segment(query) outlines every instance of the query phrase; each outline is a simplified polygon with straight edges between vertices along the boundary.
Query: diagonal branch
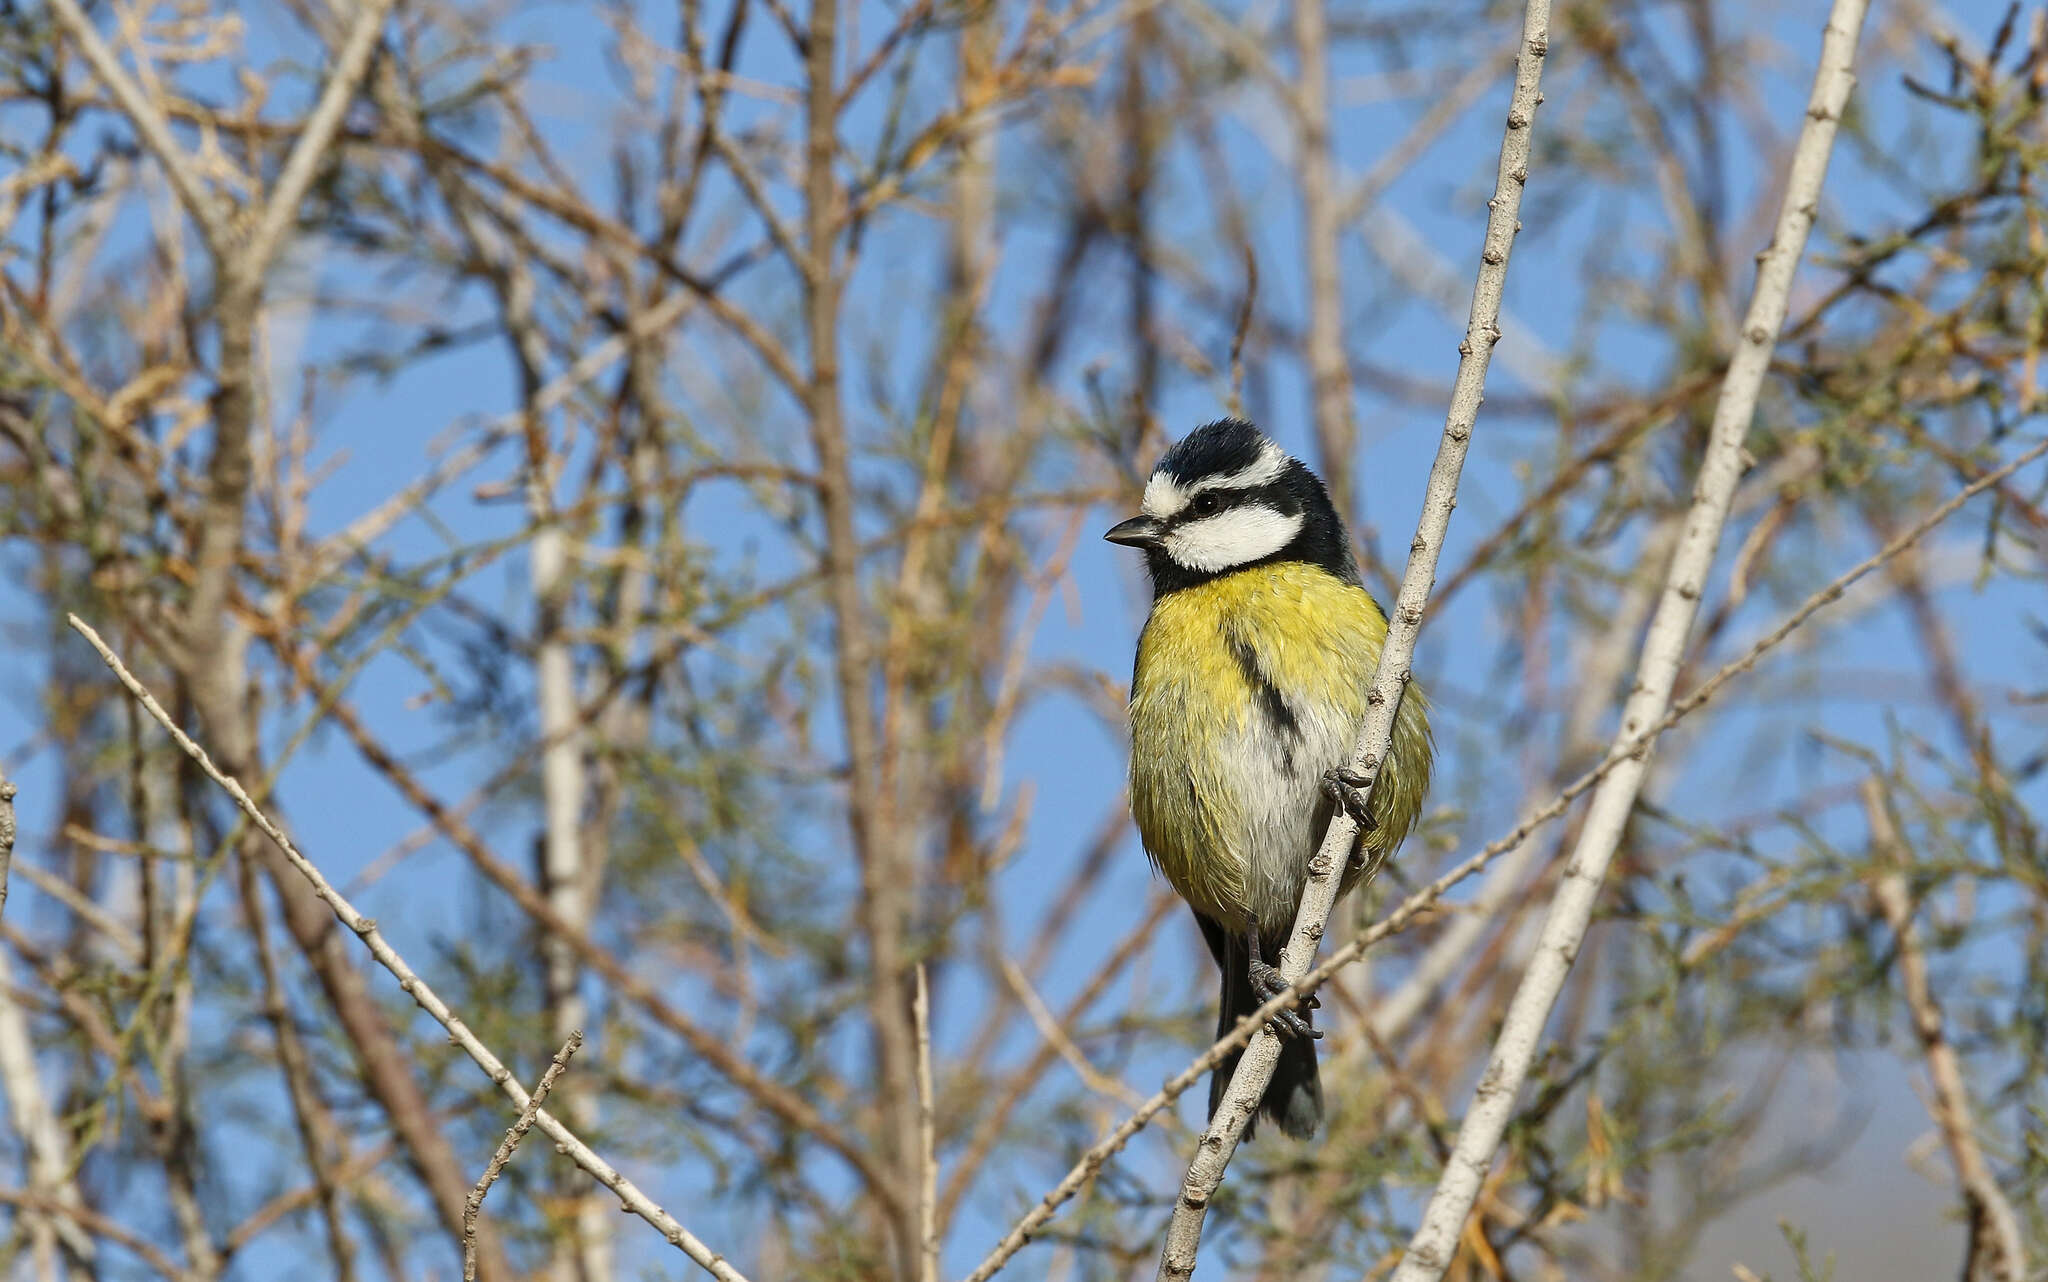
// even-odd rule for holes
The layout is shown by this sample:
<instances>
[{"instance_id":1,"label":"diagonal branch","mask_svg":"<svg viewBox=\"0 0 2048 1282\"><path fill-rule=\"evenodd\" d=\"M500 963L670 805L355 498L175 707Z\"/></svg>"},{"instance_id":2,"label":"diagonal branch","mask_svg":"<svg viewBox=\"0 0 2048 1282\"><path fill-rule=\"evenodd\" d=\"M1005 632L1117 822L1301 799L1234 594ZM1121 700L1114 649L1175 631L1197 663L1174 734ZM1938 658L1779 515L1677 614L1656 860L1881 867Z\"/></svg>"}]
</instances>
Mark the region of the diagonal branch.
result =
<instances>
[{"instance_id":1,"label":"diagonal branch","mask_svg":"<svg viewBox=\"0 0 2048 1282\"><path fill-rule=\"evenodd\" d=\"M1716 410L1693 499L1638 666L1636 682L1623 711L1617 743L1630 741L1665 716L1736 485L1744 469L1743 444L1787 309L1791 284L1816 213L1832 145L1854 81L1853 56L1866 9L1865 0L1836 0L1824 33L1820 60L1771 245L1759 259L1757 281ZM1539 1046L1541 1033L1584 938L1604 877L1641 787L1649 758L1646 750L1621 760L1595 791L1576 850L1564 870L1532 959L1512 1002L1443 1174L1393 1282L1436 1282L1448 1268Z\"/></svg>"},{"instance_id":2,"label":"diagonal branch","mask_svg":"<svg viewBox=\"0 0 2048 1282\"><path fill-rule=\"evenodd\" d=\"M534 1125L543 1103L567 1068L569 1059L584 1045L582 1031L573 1029L565 1042L555 1055L512 1127L508 1129L466 1202L464 1229L464 1282L476 1282L476 1221L487 1193L509 1163L517 1146Z\"/></svg>"},{"instance_id":3,"label":"diagonal branch","mask_svg":"<svg viewBox=\"0 0 2048 1282\"><path fill-rule=\"evenodd\" d=\"M868 1152L801 1094L767 1077L721 1037L687 1017L613 953L594 941L583 927L557 913L548 900L492 853L480 835L463 820L461 807L452 807L433 794L374 736L345 698L321 685L306 655L280 635L270 636L272 647L369 764L450 843L466 854L479 873L510 897L548 938L561 941L624 995L768 1112L799 1132L810 1134L841 1157L862 1177L865 1186L893 1215L903 1213L901 1194Z\"/></svg>"},{"instance_id":4,"label":"diagonal branch","mask_svg":"<svg viewBox=\"0 0 2048 1282\"><path fill-rule=\"evenodd\" d=\"M2023 1282L2028 1272L2024 1240L2015 1211L1991 1171L1975 1133L1969 1090L1956 1049L1946 1033L1942 1009L1930 985L1924 940L1914 922L1914 905L1908 886L1909 851L1886 804L1883 785L1875 778L1865 780L1861 792L1875 854L1884 868L1873 884L1873 898L1895 937L1900 981L1926 1061L1933 1094L1929 1109L1949 1151L1970 1220L1969 1249L1962 1276L1965 1282Z\"/></svg>"},{"instance_id":5,"label":"diagonal branch","mask_svg":"<svg viewBox=\"0 0 2048 1282\"><path fill-rule=\"evenodd\" d=\"M91 627L74 615L66 616L70 625L92 646L124 686L198 766L225 791L303 877L340 922L360 938L376 960L398 979L400 988L448 1031L450 1041L464 1051L520 1110L525 1110L533 1099L501 1061L387 942L374 920L360 913L292 843L235 779L219 770L204 749L185 733ZM622 1209L641 1217L720 1282L748 1282L725 1258L710 1249L552 1115L542 1109L534 1119L562 1152L621 1199Z\"/></svg>"},{"instance_id":6,"label":"diagonal branch","mask_svg":"<svg viewBox=\"0 0 2048 1282\"><path fill-rule=\"evenodd\" d=\"M221 257L231 241L227 212L208 189L191 159L172 135L167 117L123 68L76 0L49 0L53 13L78 45L82 54L132 123L143 142L165 170L168 179L216 257Z\"/></svg>"},{"instance_id":7,"label":"diagonal branch","mask_svg":"<svg viewBox=\"0 0 2048 1282\"><path fill-rule=\"evenodd\" d=\"M1519 210L1528 168L1542 66L1548 49L1549 0L1529 0L1524 18L1514 86L1466 332L1445 425L1415 535L1368 698L1368 714L1353 753L1352 768L1365 776L1368 797L1390 750L1396 714L1411 677L1410 665L1481 401L1491 353L1500 336L1498 321L1509 255L1519 226ZM1157 1274L1163 1280L1187 1278L1193 1273L1206 1210L1241 1135L1271 1079L1280 1052L1277 1037L1262 1029L1249 1044L1190 1164L1166 1234ZM1299 981L1310 967L1335 902L1339 878L1358 831L1357 822L1339 806L1312 861L1291 937L1281 956L1281 973L1290 982Z\"/></svg>"},{"instance_id":8,"label":"diagonal branch","mask_svg":"<svg viewBox=\"0 0 2048 1282\"><path fill-rule=\"evenodd\" d=\"M231 267L245 285L262 279L341 125L344 115L374 55L385 17L394 0L365 0L345 39L313 111L306 120L247 243L235 256Z\"/></svg>"}]
</instances>

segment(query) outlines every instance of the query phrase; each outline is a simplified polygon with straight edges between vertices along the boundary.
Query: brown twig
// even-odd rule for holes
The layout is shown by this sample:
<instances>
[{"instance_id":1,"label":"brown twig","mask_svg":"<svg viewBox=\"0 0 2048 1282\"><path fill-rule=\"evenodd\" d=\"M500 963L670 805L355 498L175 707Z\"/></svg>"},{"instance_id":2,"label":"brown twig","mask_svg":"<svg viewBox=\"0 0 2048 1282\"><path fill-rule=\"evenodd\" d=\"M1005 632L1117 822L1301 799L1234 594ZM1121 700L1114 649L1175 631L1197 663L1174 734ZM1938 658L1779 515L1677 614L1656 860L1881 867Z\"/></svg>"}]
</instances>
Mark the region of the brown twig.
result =
<instances>
[{"instance_id":1,"label":"brown twig","mask_svg":"<svg viewBox=\"0 0 2048 1282\"><path fill-rule=\"evenodd\" d=\"M1888 806L1884 785L1875 777L1864 781L1861 796L1875 858L1883 869L1872 882L1872 896L1893 934L1901 986L1926 1063L1933 1094L1928 1109L1949 1151L1969 1220L1967 1255L1961 1275L1965 1282L2023 1282L2028 1273L2024 1239L2015 1210L1999 1186L1977 1140L1969 1089L1957 1052L1947 1036L1941 1006L1932 988L1923 940L1914 919L1915 909L1906 874L1913 859Z\"/></svg>"},{"instance_id":2,"label":"brown twig","mask_svg":"<svg viewBox=\"0 0 2048 1282\"><path fill-rule=\"evenodd\" d=\"M557 1051L513 1125L507 1131L482 1174L470 1193L465 1205L463 1237L464 1257L463 1282L476 1282L476 1223L484 1200L490 1188L509 1163L517 1146L535 1123L542 1106L558 1080L567 1069L571 1058L582 1047L583 1039L582 1030L572 1030L562 1047Z\"/></svg>"},{"instance_id":3,"label":"brown twig","mask_svg":"<svg viewBox=\"0 0 2048 1282\"><path fill-rule=\"evenodd\" d=\"M115 1243L132 1253L162 1276L177 1282L202 1282L199 1278L181 1266L148 1240L128 1230L116 1221L85 1206L65 1199L17 1189L0 1188L0 1203L68 1219L89 1233Z\"/></svg>"},{"instance_id":4,"label":"brown twig","mask_svg":"<svg viewBox=\"0 0 2048 1282\"><path fill-rule=\"evenodd\" d=\"M937 1223L936 1109L931 1061L931 1038L927 967L921 964L916 968L913 1014L916 1043L916 1080L921 1159L917 1204L919 1225L919 1277L922 1282L938 1282L940 1242Z\"/></svg>"},{"instance_id":5,"label":"brown twig","mask_svg":"<svg viewBox=\"0 0 2048 1282\"><path fill-rule=\"evenodd\" d=\"M17 823L13 804L18 789L6 776L4 769L0 769L0 915L4 915L13 853L16 840Z\"/></svg>"}]
</instances>

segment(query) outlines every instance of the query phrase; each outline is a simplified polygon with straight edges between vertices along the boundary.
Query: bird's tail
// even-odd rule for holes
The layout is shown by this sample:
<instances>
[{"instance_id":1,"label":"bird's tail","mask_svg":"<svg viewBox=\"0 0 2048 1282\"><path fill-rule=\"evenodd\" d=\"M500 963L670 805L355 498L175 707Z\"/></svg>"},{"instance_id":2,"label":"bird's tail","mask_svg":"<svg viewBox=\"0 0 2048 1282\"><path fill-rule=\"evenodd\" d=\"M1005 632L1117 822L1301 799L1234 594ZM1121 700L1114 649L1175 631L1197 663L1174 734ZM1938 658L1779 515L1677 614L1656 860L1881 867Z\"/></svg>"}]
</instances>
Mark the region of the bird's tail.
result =
<instances>
[{"instance_id":1,"label":"bird's tail","mask_svg":"<svg viewBox=\"0 0 2048 1282\"><path fill-rule=\"evenodd\" d=\"M1324 1108L1314 1041L1304 1038L1282 1040L1279 1059L1258 1111L1247 1124L1242 1139L1251 1140L1259 1116L1270 1118L1285 1135L1295 1139L1310 1139L1322 1123ZM1248 970L1249 957L1242 939L1197 916L1222 971L1218 1038L1232 1030L1240 1019L1256 1010L1263 1004L1250 984ZM1223 1100L1240 1057L1234 1053L1219 1064L1211 1076L1208 1114L1211 1119ZM1312 1021L1313 1011L1298 1007L1298 1013Z\"/></svg>"}]
</instances>

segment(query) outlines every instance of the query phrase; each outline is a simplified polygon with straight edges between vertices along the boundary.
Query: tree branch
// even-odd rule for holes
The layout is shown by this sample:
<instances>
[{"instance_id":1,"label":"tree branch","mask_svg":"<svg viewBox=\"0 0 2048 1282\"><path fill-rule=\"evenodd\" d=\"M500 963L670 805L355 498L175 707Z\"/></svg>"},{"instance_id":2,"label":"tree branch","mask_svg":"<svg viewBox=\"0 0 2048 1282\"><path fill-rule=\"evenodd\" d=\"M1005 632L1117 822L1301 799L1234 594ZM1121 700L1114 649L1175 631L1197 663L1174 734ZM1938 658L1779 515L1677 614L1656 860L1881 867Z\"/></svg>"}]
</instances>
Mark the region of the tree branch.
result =
<instances>
[{"instance_id":1,"label":"tree branch","mask_svg":"<svg viewBox=\"0 0 2048 1282\"><path fill-rule=\"evenodd\" d=\"M1409 557L1368 697L1368 714L1353 753L1351 767L1366 777L1369 797L1390 750L1396 715L1411 677L1410 665L1483 393L1491 353L1500 336L1498 320L1509 255L1520 225L1518 216L1529 163L1542 66L1548 48L1549 0L1529 0L1525 13L1514 86L1466 332L1445 425ZM1156 1276L1164 1282L1192 1276L1207 1208L1245 1126L1270 1082L1279 1055L1279 1039L1262 1028L1247 1048L1191 1162L1167 1230ZM1291 936L1280 957L1281 974L1291 982L1299 981L1310 967L1335 902L1339 878L1358 831L1355 819L1339 806L1312 861Z\"/></svg>"},{"instance_id":2,"label":"tree branch","mask_svg":"<svg viewBox=\"0 0 2048 1282\"><path fill-rule=\"evenodd\" d=\"M385 16L394 0L361 0L361 8L345 39L315 107L304 123L246 245L224 264L247 286L262 280L323 161L375 51Z\"/></svg>"},{"instance_id":3,"label":"tree branch","mask_svg":"<svg viewBox=\"0 0 2048 1282\"><path fill-rule=\"evenodd\" d=\"M583 1042L582 1030L572 1030L565 1042L554 1056L514 1124L506 1133L466 1202L464 1228L464 1282L476 1282L476 1222L484 1200L490 1188L508 1164L517 1146L535 1123L541 1107Z\"/></svg>"},{"instance_id":4,"label":"tree branch","mask_svg":"<svg viewBox=\"0 0 2048 1282\"><path fill-rule=\"evenodd\" d=\"M937 1223L936 1103L931 1062L931 1039L929 1017L929 988L926 968L921 963L914 972L913 1016L916 1045L916 1078L920 1149L920 1176L917 1200L919 1228L918 1277L921 1282L939 1282L940 1239Z\"/></svg>"},{"instance_id":5,"label":"tree branch","mask_svg":"<svg viewBox=\"0 0 2048 1282\"><path fill-rule=\"evenodd\" d=\"M1854 81L1852 63L1866 0L1836 0L1824 33L1822 54L1771 245L1759 260L1758 278L1718 403L1692 504L1639 662L1635 687L1624 709L1616 744L1628 742L1664 717L1732 497L1744 468L1742 446L1787 308L1791 283L1814 219L1833 141ZM1596 790L1576 849L1564 872L1534 953L1511 1005L1439 1183L1393 1282L1436 1282L1449 1266L1540 1042L1540 1035L1583 941L1604 878L1647 770L1648 749L1620 760Z\"/></svg>"},{"instance_id":6,"label":"tree branch","mask_svg":"<svg viewBox=\"0 0 2048 1282\"><path fill-rule=\"evenodd\" d=\"M2022 1282L2029 1275L2024 1240L2015 1211L1989 1168L1975 1133L1970 1095L1958 1054L1946 1034L1942 1010L1930 984L1924 944L1915 921L1906 872L1912 858L1886 803L1884 788L1876 778L1865 779L1861 793L1876 861L1886 868L1872 884L1873 899L1894 934L1901 985L1927 1065L1934 1096L1928 1107L1949 1151L1970 1222L1969 1248L1962 1275L1964 1282Z\"/></svg>"},{"instance_id":7,"label":"tree branch","mask_svg":"<svg viewBox=\"0 0 2048 1282\"><path fill-rule=\"evenodd\" d=\"M4 916L13 852L16 840L17 824L13 802L17 794L16 786L7 778L4 769L0 769L0 916Z\"/></svg>"},{"instance_id":8,"label":"tree branch","mask_svg":"<svg viewBox=\"0 0 2048 1282\"><path fill-rule=\"evenodd\" d=\"M172 136L168 119L120 65L76 0L50 0L51 10L78 45L82 54L135 128L147 148L163 166L170 183L217 258L224 258L231 239L227 212L208 190L193 161Z\"/></svg>"}]
</instances>

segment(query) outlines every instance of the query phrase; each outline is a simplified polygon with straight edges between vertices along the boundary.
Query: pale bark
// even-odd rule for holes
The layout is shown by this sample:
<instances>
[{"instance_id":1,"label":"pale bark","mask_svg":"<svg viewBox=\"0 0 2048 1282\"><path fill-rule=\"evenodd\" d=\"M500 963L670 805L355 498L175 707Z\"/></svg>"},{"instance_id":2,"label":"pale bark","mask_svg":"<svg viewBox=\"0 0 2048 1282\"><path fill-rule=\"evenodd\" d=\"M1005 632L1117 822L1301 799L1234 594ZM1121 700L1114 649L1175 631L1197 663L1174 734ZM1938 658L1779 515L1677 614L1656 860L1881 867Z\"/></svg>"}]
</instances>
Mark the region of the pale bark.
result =
<instances>
[{"instance_id":1,"label":"pale bark","mask_svg":"<svg viewBox=\"0 0 2048 1282\"><path fill-rule=\"evenodd\" d=\"M1293 94L1297 130L1296 167L1300 175L1308 310L1306 344L1320 472L1336 508L1348 523L1359 518L1355 480L1358 431L1352 400L1352 386L1343 343L1343 300L1339 256L1339 216L1331 156L1328 52L1324 0L1294 0L1293 21L1299 80Z\"/></svg>"},{"instance_id":2,"label":"pale bark","mask_svg":"<svg viewBox=\"0 0 2048 1282\"><path fill-rule=\"evenodd\" d=\"M1516 78L1500 154L1496 181L1452 397L1410 553L1368 698L1368 712L1350 767L1365 776L1368 795L1389 753L1396 716L1411 676L1410 665L1483 394L1490 355L1500 336L1497 324L1510 252L1520 226L1519 209L1528 171L1542 65L1548 50L1549 6L1546 0L1531 0L1525 12ZM1250 1041L1188 1169L1168 1227L1157 1273L1163 1281L1192 1276L1207 1209L1246 1124L1256 1111L1278 1061L1279 1041L1263 1027ZM1339 807L1312 861L1291 937L1280 958L1280 972L1292 984L1309 971L1335 902L1342 870L1358 831L1356 819Z\"/></svg>"},{"instance_id":3,"label":"pale bark","mask_svg":"<svg viewBox=\"0 0 2048 1282\"><path fill-rule=\"evenodd\" d=\"M1969 1216L1968 1254L1961 1274L1965 1282L2023 1282L2028 1276L2027 1253L2019 1219L1992 1172L1977 1137L1971 1097L1960 1056L1947 1035L1943 1012L1930 980L1924 941L1915 920L1915 909L1906 874L1912 856L1888 808L1883 784L1874 778L1864 782L1862 799L1876 859L1887 867L1873 883L1873 896L1894 937L1901 985L1923 1053L1932 1090L1929 1110L1948 1150Z\"/></svg>"},{"instance_id":4,"label":"pale bark","mask_svg":"<svg viewBox=\"0 0 2048 1282\"><path fill-rule=\"evenodd\" d=\"M1730 504L1744 468L1743 444L1789 302L1791 284L1815 216L1833 140L1854 81L1852 59L1865 12L1864 0L1837 0L1825 30L1819 67L1771 246L1759 260L1758 278L1716 411L1694 496L1643 650L1615 743L1626 745L1664 719ZM1542 1031L1581 946L1607 870L1634 806L1647 765L1648 749L1623 757L1597 788L1576 848L1562 875L1534 955L1512 1002L1438 1185L1393 1282L1434 1282L1449 1268L1466 1221L1491 1165L1541 1041Z\"/></svg>"}]
</instances>

